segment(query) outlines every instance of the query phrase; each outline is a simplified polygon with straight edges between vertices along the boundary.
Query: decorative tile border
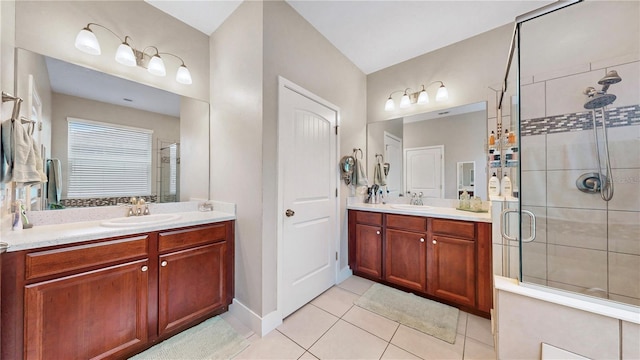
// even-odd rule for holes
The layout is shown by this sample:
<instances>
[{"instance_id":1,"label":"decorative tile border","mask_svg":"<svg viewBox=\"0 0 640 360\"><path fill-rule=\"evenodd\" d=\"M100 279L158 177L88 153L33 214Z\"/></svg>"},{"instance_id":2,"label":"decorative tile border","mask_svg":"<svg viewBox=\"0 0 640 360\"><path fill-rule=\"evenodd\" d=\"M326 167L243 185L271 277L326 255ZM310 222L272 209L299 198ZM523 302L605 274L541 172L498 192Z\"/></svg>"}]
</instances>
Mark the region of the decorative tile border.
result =
<instances>
[{"instance_id":1,"label":"decorative tile border","mask_svg":"<svg viewBox=\"0 0 640 360\"><path fill-rule=\"evenodd\" d=\"M521 136L525 136L549 134L593 129L592 116L592 111L584 111L568 114L559 115L548 117L522 120L520 130ZM607 118L607 127L618 127L634 125L640 125L640 105L632 105L614 108L610 108L606 110ZM597 111L599 122L601 121L600 111Z\"/></svg>"},{"instance_id":2,"label":"decorative tile border","mask_svg":"<svg viewBox=\"0 0 640 360\"><path fill-rule=\"evenodd\" d=\"M111 206L121 204L128 204L131 197L112 197L110 198L93 198L71 199L62 199L61 203L65 208L76 207L88 207L107 206ZM147 202L153 203L157 202L157 195L151 195L141 197Z\"/></svg>"}]
</instances>

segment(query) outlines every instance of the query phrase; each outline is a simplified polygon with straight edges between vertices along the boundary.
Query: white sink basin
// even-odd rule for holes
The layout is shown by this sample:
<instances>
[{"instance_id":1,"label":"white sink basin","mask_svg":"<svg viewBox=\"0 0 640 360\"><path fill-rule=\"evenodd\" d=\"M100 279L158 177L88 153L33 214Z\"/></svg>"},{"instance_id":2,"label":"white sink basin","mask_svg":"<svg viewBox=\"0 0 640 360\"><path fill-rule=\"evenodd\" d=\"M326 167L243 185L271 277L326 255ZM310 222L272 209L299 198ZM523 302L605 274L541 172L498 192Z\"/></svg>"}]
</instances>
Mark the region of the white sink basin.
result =
<instances>
[{"instance_id":1,"label":"white sink basin","mask_svg":"<svg viewBox=\"0 0 640 360\"><path fill-rule=\"evenodd\" d=\"M125 217L110 219L100 223L101 226L108 227L128 227L145 226L150 225L159 224L172 221L179 219L181 216L177 214L152 214L154 215L133 216L129 217Z\"/></svg>"},{"instance_id":2,"label":"white sink basin","mask_svg":"<svg viewBox=\"0 0 640 360\"><path fill-rule=\"evenodd\" d=\"M425 211L433 208L431 206L421 205L400 204L393 204L392 203L391 208L403 210Z\"/></svg>"}]
</instances>

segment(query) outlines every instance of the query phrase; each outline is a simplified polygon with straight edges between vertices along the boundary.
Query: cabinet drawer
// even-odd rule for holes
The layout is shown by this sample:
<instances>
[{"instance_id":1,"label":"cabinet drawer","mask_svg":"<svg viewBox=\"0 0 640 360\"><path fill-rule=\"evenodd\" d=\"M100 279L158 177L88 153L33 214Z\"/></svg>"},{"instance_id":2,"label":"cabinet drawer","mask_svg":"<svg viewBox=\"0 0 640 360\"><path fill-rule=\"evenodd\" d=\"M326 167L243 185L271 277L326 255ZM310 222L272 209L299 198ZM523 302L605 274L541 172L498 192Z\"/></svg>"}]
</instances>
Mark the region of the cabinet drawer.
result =
<instances>
[{"instance_id":1,"label":"cabinet drawer","mask_svg":"<svg viewBox=\"0 0 640 360\"><path fill-rule=\"evenodd\" d=\"M140 236L97 243L76 246L46 251L34 252L26 255L26 280L100 265L146 256L148 252L148 235Z\"/></svg>"},{"instance_id":2,"label":"cabinet drawer","mask_svg":"<svg viewBox=\"0 0 640 360\"><path fill-rule=\"evenodd\" d=\"M387 214L386 217L387 227L423 232L427 230L427 218L414 216L401 215L397 215Z\"/></svg>"},{"instance_id":3,"label":"cabinet drawer","mask_svg":"<svg viewBox=\"0 0 640 360\"><path fill-rule=\"evenodd\" d=\"M375 225L382 225L382 213L356 211L356 222L359 223Z\"/></svg>"},{"instance_id":4,"label":"cabinet drawer","mask_svg":"<svg viewBox=\"0 0 640 360\"><path fill-rule=\"evenodd\" d=\"M159 233L159 251L162 252L173 250L182 249L194 246L212 242L225 240L226 236L226 225L224 223L197 228L178 230L174 231Z\"/></svg>"},{"instance_id":5,"label":"cabinet drawer","mask_svg":"<svg viewBox=\"0 0 640 360\"><path fill-rule=\"evenodd\" d=\"M432 218L431 222L432 232L435 234L448 235L456 237L471 239L475 239L475 223L471 222L452 220Z\"/></svg>"}]
</instances>

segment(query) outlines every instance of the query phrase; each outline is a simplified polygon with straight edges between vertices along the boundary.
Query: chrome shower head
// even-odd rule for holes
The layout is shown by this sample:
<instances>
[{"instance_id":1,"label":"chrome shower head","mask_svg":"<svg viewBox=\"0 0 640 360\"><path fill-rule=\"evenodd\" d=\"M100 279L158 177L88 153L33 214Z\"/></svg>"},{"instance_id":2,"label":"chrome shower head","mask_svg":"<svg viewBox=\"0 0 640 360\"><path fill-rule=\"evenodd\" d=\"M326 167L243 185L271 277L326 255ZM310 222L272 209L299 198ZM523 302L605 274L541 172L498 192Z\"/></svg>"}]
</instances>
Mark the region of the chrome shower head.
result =
<instances>
[{"instance_id":1,"label":"chrome shower head","mask_svg":"<svg viewBox=\"0 0 640 360\"><path fill-rule=\"evenodd\" d=\"M610 94L597 93L589 98L584 105L584 109L592 109L601 108L609 105L613 103L616 99L616 95Z\"/></svg>"},{"instance_id":2,"label":"chrome shower head","mask_svg":"<svg viewBox=\"0 0 640 360\"><path fill-rule=\"evenodd\" d=\"M621 81L622 80L620 76L618 74L616 70L609 70L611 71L607 72L606 76L599 80L598 83L600 85L610 85L615 84Z\"/></svg>"}]
</instances>

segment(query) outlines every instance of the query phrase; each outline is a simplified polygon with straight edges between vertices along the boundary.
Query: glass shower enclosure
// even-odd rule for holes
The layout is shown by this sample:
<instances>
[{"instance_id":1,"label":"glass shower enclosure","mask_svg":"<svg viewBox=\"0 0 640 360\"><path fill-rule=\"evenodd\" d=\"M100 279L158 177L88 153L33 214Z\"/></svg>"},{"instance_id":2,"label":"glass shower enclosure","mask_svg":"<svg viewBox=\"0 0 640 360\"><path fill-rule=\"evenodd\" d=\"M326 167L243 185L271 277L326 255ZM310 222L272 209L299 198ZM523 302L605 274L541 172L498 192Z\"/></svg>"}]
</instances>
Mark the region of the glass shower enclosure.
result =
<instances>
[{"instance_id":1,"label":"glass shower enclosure","mask_svg":"<svg viewBox=\"0 0 640 360\"><path fill-rule=\"evenodd\" d=\"M158 202L163 203L180 201L179 191L180 187L180 143L170 143L168 144L164 144L160 149L159 157L160 161L159 170L159 182L158 186L159 190Z\"/></svg>"},{"instance_id":2,"label":"glass shower enclosure","mask_svg":"<svg viewBox=\"0 0 640 360\"><path fill-rule=\"evenodd\" d=\"M535 284L584 296L602 298L627 305L640 306L640 37L640 2L610 1L579 2L548 12L541 12L516 21L513 58L502 103L502 125L517 133L517 154L510 166L503 161L501 170L511 177L517 191L509 207L516 209L518 220L516 225L514 213L503 216L506 232L515 225L517 234L505 249L523 284Z\"/></svg>"}]
</instances>

